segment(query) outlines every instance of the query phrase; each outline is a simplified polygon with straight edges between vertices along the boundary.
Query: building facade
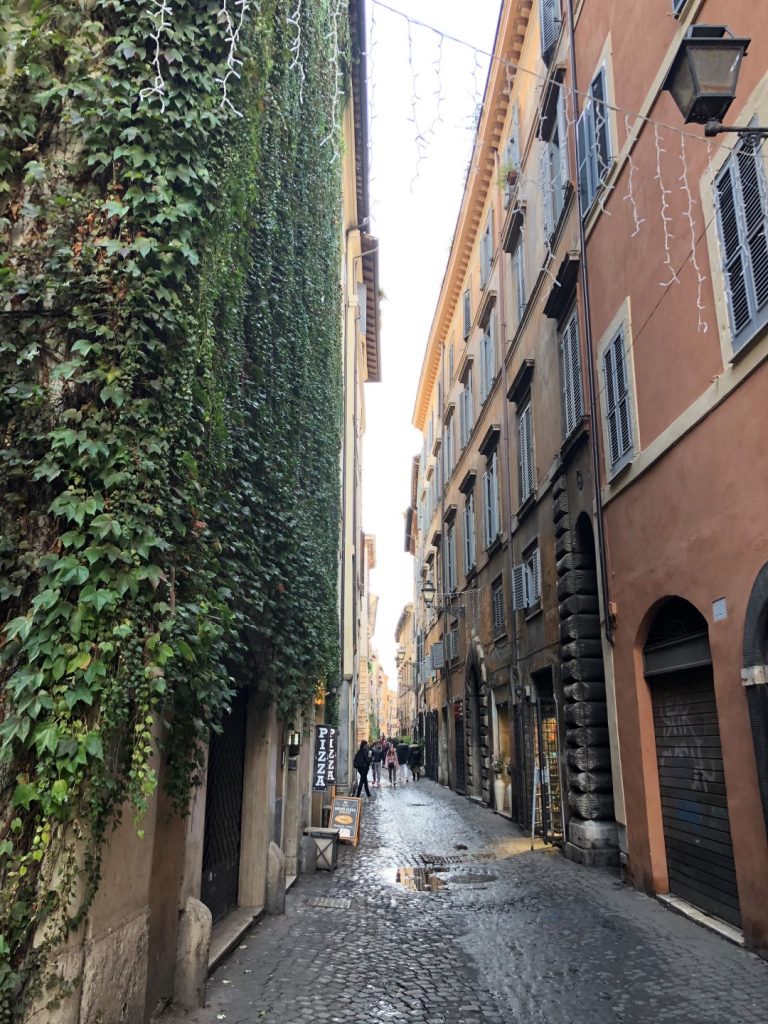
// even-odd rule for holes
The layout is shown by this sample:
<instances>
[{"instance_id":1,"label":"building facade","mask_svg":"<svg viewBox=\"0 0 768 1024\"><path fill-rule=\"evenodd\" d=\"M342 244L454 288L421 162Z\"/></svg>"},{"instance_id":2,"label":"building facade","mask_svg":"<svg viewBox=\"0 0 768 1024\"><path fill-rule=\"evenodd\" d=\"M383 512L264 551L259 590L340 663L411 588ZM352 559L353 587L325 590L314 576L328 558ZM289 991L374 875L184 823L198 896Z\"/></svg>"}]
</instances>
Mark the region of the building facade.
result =
<instances>
[{"instance_id":1,"label":"building facade","mask_svg":"<svg viewBox=\"0 0 768 1024\"><path fill-rule=\"evenodd\" d=\"M418 734L416 678L416 663L414 617L413 603L407 603L398 620L395 632L397 675L397 696L399 732L414 737Z\"/></svg>"},{"instance_id":2,"label":"building facade","mask_svg":"<svg viewBox=\"0 0 768 1024\"><path fill-rule=\"evenodd\" d=\"M660 0L632 7L562 0L509 0L503 4L470 169L418 386L413 422L424 435L406 527L406 549L413 551L419 713L427 741L427 774L533 828L580 863L619 863L634 884L741 928L747 945L765 952L768 911L766 646L768 531L765 504L764 401L768 295L762 281L768 257L768 189L761 145L729 135L707 142L699 126L685 126L663 84L684 36L696 24L723 24L751 41L729 122L766 124L768 14L741 0ZM499 769L509 772L510 789L494 786Z\"/></svg>"}]
</instances>

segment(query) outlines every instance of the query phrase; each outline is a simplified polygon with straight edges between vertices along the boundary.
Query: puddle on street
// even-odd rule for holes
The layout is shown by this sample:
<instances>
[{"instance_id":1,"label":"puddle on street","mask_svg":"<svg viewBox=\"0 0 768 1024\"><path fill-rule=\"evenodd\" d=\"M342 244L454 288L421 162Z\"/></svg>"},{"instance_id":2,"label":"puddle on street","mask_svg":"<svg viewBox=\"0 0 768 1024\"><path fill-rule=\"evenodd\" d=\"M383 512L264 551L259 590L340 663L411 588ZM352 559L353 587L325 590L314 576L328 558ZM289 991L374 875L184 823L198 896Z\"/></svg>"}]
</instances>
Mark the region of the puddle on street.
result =
<instances>
[{"instance_id":1,"label":"puddle on street","mask_svg":"<svg viewBox=\"0 0 768 1024\"><path fill-rule=\"evenodd\" d=\"M439 877L439 873L446 871L446 868L404 867L397 868L396 881L411 891L428 892L438 892L445 884L444 880Z\"/></svg>"}]
</instances>

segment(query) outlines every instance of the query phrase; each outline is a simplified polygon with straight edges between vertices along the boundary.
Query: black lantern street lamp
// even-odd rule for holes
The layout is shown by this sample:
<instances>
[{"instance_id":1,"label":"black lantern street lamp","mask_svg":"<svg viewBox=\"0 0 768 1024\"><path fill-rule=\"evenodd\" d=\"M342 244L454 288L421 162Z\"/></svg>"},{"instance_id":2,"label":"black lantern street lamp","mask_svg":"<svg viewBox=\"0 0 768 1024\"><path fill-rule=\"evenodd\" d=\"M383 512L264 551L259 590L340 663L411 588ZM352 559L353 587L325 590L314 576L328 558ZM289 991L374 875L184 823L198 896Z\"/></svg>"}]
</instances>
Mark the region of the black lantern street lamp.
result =
<instances>
[{"instance_id":1,"label":"black lantern street lamp","mask_svg":"<svg viewBox=\"0 0 768 1024\"><path fill-rule=\"evenodd\" d=\"M427 607L432 607L436 594L436 590L434 584L428 579L423 582L421 593L424 601Z\"/></svg>"},{"instance_id":2,"label":"black lantern street lamp","mask_svg":"<svg viewBox=\"0 0 768 1024\"><path fill-rule=\"evenodd\" d=\"M767 129L748 127L724 127L721 122L735 97L741 63L751 39L735 38L726 26L694 25L684 38L664 83L663 89L670 91L686 122L705 124L705 136L713 136L723 132L736 132L742 135L768 135Z\"/></svg>"}]
</instances>

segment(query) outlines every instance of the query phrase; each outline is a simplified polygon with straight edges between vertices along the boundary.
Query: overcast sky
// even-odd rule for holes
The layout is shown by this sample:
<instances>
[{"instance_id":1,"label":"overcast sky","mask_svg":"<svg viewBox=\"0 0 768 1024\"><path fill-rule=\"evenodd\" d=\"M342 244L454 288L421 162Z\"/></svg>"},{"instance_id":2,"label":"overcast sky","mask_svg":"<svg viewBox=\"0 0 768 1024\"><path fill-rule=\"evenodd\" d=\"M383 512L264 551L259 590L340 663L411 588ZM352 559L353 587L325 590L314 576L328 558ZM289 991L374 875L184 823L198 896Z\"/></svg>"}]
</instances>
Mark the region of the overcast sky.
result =
<instances>
[{"instance_id":1,"label":"overcast sky","mask_svg":"<svg viewBox=\"0 0 768 1024\"><path fill-rule=\"evenodd\" d=\"M380 596L374 641L392 686L396 683L394 632L401 609L413 596L413 558L404 552L404 512L409 503L411 459L421 450L421 435L410 425L419 374L460 205L474 134L474 118L486 82L488 61L462 46L413 24L410 34L406 20L373 0L368 0L372 161L371 174L372 233L380 239L381 333L382 383L367 385L363 493L363 522L365 531L376 536L377 567L372 576L372 590ZM492 49L500 5L497 0L386 0L388 5L488 52Z\"/></svg>"}]
</instances>

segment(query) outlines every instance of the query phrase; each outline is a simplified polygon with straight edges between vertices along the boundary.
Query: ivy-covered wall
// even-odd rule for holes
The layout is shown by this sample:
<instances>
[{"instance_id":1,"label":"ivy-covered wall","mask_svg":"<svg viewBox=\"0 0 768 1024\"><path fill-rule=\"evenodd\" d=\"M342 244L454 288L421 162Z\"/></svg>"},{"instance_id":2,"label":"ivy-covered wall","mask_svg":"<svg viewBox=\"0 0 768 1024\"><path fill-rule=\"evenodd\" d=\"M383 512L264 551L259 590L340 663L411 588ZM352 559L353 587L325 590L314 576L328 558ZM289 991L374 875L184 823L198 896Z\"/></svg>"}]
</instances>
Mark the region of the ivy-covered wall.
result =
<instances>
[{"instance_id":1,"label":"ivy-covered wall","mask_svg":"<svg viewBox=\"0 0 768 1024\"><path fill-rule=\"evenodd\" d=\"M99 882L99 848L128 799L139 817L156 782L149 763L158 719L171 792L181 809L199 770L200 746L239 686L254 687L285 714L311 700L319 683L338 676L337 578L340 499L341 367L339 120L345 84L346 10L341 0L253 0L233 47L241 6L226 0L178 0L168 7L154 0L0 1L0 30L6 70L0 81L0 564L0 679L3 689L0 782L0 1020L12 1020L49 950L81 919Z\"/></svg>"}]
</instances>

